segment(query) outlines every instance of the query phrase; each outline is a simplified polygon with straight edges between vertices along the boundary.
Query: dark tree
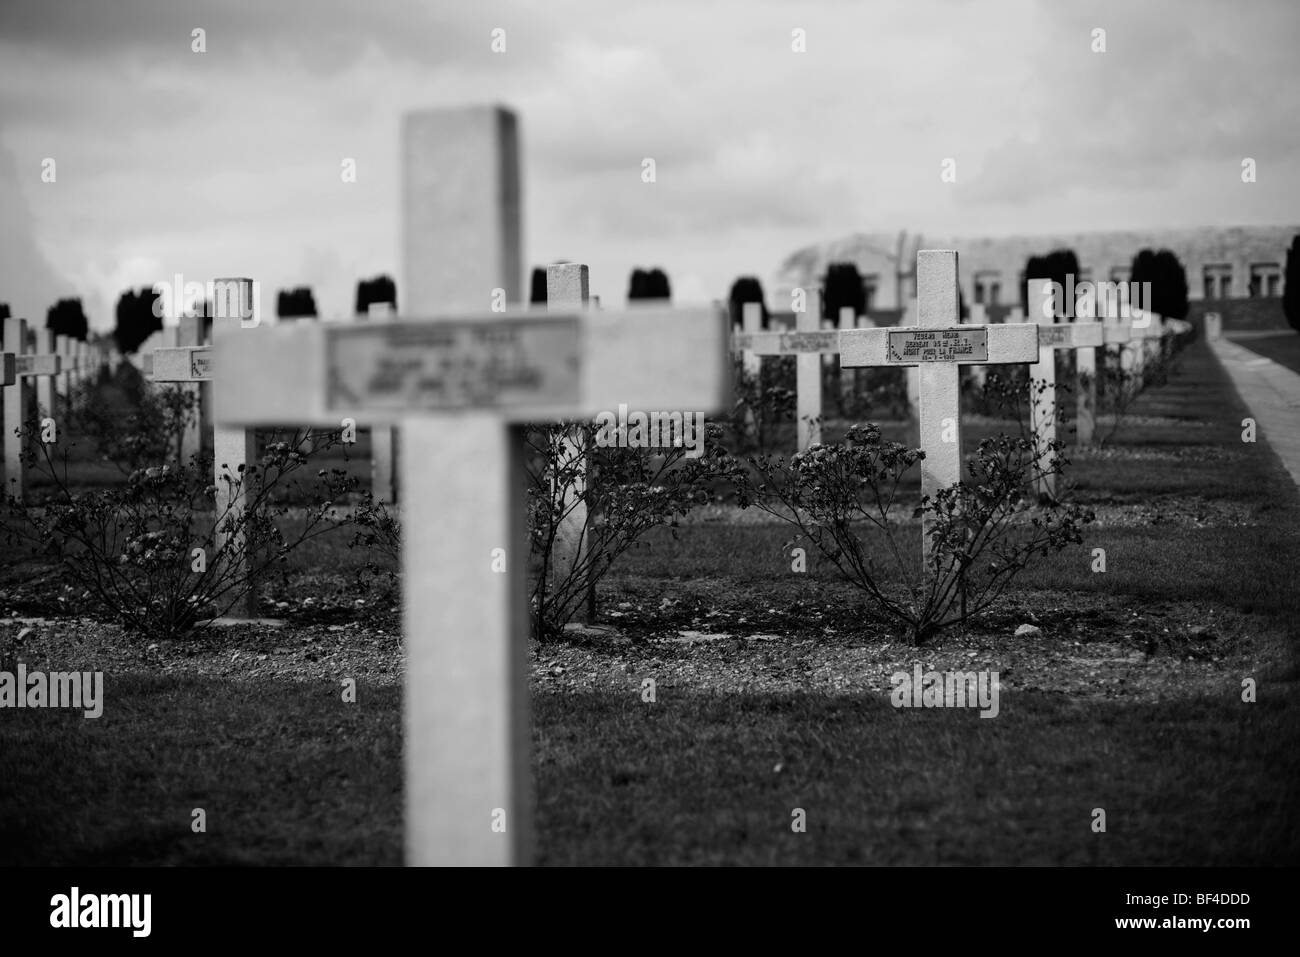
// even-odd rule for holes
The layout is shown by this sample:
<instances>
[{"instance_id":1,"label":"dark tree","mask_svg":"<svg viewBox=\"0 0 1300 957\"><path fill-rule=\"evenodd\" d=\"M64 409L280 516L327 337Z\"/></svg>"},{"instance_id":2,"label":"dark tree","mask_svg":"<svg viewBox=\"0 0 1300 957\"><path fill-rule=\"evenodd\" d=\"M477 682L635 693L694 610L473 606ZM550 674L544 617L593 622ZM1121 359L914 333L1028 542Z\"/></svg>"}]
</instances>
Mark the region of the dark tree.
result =
<instances>
[{"instance_id":1,"label":"dark tree","mask_svg":"<svg viewBox=\"0 0 1300 957\"><path fill-rule=\"evenodd\" d=\"M1140 250L1132 260L1129 280L1131 288L1137 291L1135 295L1131 296L1131 302L1133 306L1146 309L1154 309L1154 301L1158 279L1158 275L1155 254L1150 248ZM1150 284L1152 302L1145 301L1144 284Z\"/></svg>"},{"instance_id":2,"label":"dark tree","mask_svg":"<svg viewBox=\"0 0 1300 957\"><path fill-rule=\"evenodd\" d=\"M1152 292L1153 297L1152 308L1155 313L1167 318L1184 319L1188 311L1188 285L1185 269L1174 253L1167 249L1161 249L1155 255L1156 271L1159 279Z\"/></svg>"},{"instance_id":3,"label":"dark tree","mask_svg":"<svg viewBox=\"0 0 1300 957\"><path fill-rule=\"evenodd\" d=\"M0 303L0 320L6 319L11 317L10 306L6 303Z\"/></svg>"},{"instance_id":4,"label":"dark tree","mask_svg":"<svg viewBox=\"0 0 1300 957\"><path fill-rule=\"evenodd\" d=\"M113 334L118 350L124 354L134 354L153 333L162 331L161 296L150 287L143 287L137 292L128 290L121 294L115 308L115 326ZM155 314L155 302L159 307Z\"/></svg>"},{"instance_id":5,"label":"dark tree","mask_svg":"<svg viewBox=\"0 0 1300 957\"><path fill-rule=\"evenodd\" d=\"M761 305L761 328L768 329L770 314L765 304L762 284L755 276L738 277L731 287L728 299L730 321L733 326L740 326L743 319L743 307L745 303L756 302Z\"/></svg>"},{"instance_id":6,"label":"dark tree","mask_svg":"<svg viewBox=\"0 0 1300 957\"><path fill-rule=\"evenodd\" d=\"M1284 275L1284 287L1282 299L1282 305L1289 324L1300 333L1300 235L1296 235L1288 251Z\"/></svg>"},{"instance_id":7,"label":"dark tree","mask_svg":"<svg viewBox=\"0 0 1300 957\"><path fill-rule=\"evenodd\" d=\"M669 279L659 267L649 271L635 269L630 277L628 300L642 300L671 299Z\"/></svg>"},{"instance_id":8,"label":"dark tree","mask_svg":"<svg viewBox=\"0 0 1300 957\"><path fill-rule=\"evenodd\" d=\"M83 310L81 300L76 298L60 300L47 311L46 328L56 335L63 335L83 341L88 337L88 322Z\"/></svg>"},{"instance_id":9,"label":"dark tree","mask_svg":"<svg viewBox=\"0 0 1300 957\"><path fill-rule=\"evenodd\" d=\"M532 273L529 304L536 305L545 305L547 301L547 270L543 267L535 267Z\"/></svg>"},{"instance_id":10,"label":"dark tree","mask_svg":"<svg viewBox=\"0 0 1300 957\"><path fill-rule=\"evenodd\" d=\"M830 263L822 280L823 291L822 300L822 319L828 319L837 323L841 308L847 306L853 308L855 317L864 314L866 309L866 294L862 278L855 263L848 262Z\"/></svg>"},{"instance_id":11,"label":"dark tree","mask_svg":"<svg viewBox=\"0 0 1300 957\"><path fill-rule=\"evenodd\" d=\"M395 312L397 307L397 300L395 283L393 279L386 275L380 275L371 279L359 281L357 285L354 311L357 316L367 316L370 305L376 303L390 303Z\"/></svg>"},{"instance_id":12,"label":"dark tree","mask_svg":"<svg viewBox=\"0 0 1300 957\"><path fill-rule=\"evenodd\" d=\"M1050 280L1060 287L1064 296L1071 287L1077 287L1080 280L1080 268L1077 257L1073 250L1061 248L1050 252L1044 256L1031 256L1026 264L1024 280L1021 284L1020 295L1021 304L1028 315L1027 290L1028 280L1036 278Z\"/></svg>"},{"instance_id":13,"label":"dark tree","mask_svg":"<svg viewBox=\"0 0 1300 957\"><path fill-rule=\"evenodd\" d=\"M277 316L282 319L313 318L317 317L318 313L311 288L305 286L289 290L280 290L277 299Z\"/></svg>"},{"instance_id":14,"label":"dark tree","mask_svg":"<svg viewBox=\"0 0 1300 957\"><path fill-rule=\"evenodd\" d=\"M1028 314L1027 288L1029 279L1042 278L1050 278L1045 256L1031 256L1027 261L1019 287L1019 299L1022 309Z\"/></svg>"}]
</instances>

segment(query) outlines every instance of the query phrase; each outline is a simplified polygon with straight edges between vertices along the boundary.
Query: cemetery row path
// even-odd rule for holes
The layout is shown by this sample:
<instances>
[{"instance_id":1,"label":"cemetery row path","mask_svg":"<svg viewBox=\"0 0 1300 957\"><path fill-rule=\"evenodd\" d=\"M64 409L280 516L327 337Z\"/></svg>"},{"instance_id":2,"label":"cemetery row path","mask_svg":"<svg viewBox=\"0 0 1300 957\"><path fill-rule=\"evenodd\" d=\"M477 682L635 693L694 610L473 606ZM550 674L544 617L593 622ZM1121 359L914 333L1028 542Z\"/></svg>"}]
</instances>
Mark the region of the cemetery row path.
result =
<instances>
[{"instance_id":1,"label":"cemetery row path","mask_svg":"<svg viewBox=\"0 0 1300 957\"><path fill-rule=\"evenodd\" d=\"M1282 365L1225 338L1210 341L1210 347L1231 380L1236 391L1255 419L1263 438L1279 457L1294 482L1300 487L1300 412L1300 375Z\"/></svg>"}]
</instances>

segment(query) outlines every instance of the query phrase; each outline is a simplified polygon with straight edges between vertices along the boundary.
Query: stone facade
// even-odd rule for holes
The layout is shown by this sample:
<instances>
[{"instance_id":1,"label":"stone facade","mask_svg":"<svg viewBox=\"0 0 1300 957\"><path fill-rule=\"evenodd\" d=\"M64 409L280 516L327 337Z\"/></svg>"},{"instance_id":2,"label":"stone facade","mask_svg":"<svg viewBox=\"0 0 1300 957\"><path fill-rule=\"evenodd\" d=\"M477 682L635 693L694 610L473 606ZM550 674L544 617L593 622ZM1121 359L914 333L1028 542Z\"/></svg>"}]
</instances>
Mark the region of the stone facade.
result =
<instances>
[{"instance_id":1,"label":"stone facade","mask_svg":"<svg viewBox=\"0 0 1300 957\"><path fill-rule=\"evenodd\" d=\"M855 262L868 288L868 310L897 309L915 295L914 270L917 249L957 249L959 254L960 282L966 303L992 306L1017 304L1026 260L1062 247L1075 251L1083 274L1077 280L1126 281L1133 257L1143 248L1173 250L1186 269L1190 300L1281 296L1287 249L1300 226L1259 226L997 237L959 237L877 233L856 235L799 250L785 260L769 287L769 306L775 311L788 310L792 288L807 287L822 276L830 262Z\"/></svg>"}]
</instances>

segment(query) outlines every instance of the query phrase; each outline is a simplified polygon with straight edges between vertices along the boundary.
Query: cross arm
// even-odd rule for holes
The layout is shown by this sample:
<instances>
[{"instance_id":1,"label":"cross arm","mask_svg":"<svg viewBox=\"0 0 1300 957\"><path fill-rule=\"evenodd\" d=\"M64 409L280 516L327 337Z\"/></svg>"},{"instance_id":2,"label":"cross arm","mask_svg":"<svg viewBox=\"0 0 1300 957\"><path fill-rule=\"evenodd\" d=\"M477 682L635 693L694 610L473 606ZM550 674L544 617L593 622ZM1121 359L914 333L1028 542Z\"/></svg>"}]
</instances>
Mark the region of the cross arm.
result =
<instances>
[{"instance_id":1,"label":"cross arm","mask_svg":"<svg viewBox=\"0 0 1300 957\"><path fill-rule=\"evenodd\" d=\"M865 328L839 331L841 368L919 365L923 363L990 364L1032 363L1039 360L1038 324L1029 323L977 326Z\"/></svg>"},{"instance_id":2,"label":"cross arm","mask_svg":"<svg viewBox=\"0 0 1300 957\"><path fill-rule=\"evenodd\" d=\"M814 353L819 354L836 354L839 350L838 331L825 331L783 332L742 332L732 336L732 351L747 351L757 355L786 355Z\"/></svg>"},{"instance_id":3,"label":"cross arm","mask_svg":"<svg viewBox=\"0 0 1300 957\"><path fill-rule=\"evenodd\" d=\"M29 377L55 375L60 373L62 369L61 357L56 354L29 354L15 357L15 374L20 377Z\"/></svg>"},{"instance_id":4,"label":"cross arm","mask_svg":"<svg viewBox=\"0 0 1300 957\"><path fill-rule=\"evenodd\" d=\"M211 347L190 346L192 347L161 347L152 351L151 369L146 373L153 382L183 382L208 381L212 379Z\"/></svg>"},{"instance_id":5,"label":"cross arm","mask_svg":"<svg viewBox=\"0 0 1300 957\"><path fill-rule=\"evenodd\" d=\"M1102 324L1097 322L1075 322L1077 323L1038 324L1040 348L1062 349L1095 348L1103 345L1104 335Z\"/></svg>"},{"instance_id":6,"label":"cross arm","mask_svg":"<svg viewBox=\"0 0 1300 957\"><path fill-rule=\"evenodd\" d=\"M676 309L657 304L618 312L528 310L441 319L402 319L354 324L330 323L215 330L214 363L239 372L238 387L215 389L215 420L223 425L252 426L291 422L334 425L351 415L372 422L398 422L410 416L492 410L513 422L552 421L612 410L620 404L647 411L675 410L716 411L727 406L730 383L727 317L712 308Z\"/></svg>"}]
</instances>

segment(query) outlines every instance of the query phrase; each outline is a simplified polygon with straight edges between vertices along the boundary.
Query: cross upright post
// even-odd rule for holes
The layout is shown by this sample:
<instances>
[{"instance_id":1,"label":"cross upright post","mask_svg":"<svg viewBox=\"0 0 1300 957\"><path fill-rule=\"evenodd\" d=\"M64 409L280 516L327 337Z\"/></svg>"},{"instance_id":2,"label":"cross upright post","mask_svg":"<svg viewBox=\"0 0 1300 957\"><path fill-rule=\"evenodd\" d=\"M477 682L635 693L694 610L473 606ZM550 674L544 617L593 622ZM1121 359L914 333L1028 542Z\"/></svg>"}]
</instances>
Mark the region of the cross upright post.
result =
<instances>
[{"instance_id":1,"label":"cross upright post","mask_svg":"<svg viewBox=\"0 0 1300 957\"><path fill-rule=\"evenodd\" d=\"M573 470L574 478L572 484L566 486L560 505L561 512L551 557L552 574L559 578L580 567L588 560L591 544L587 537L589 510L586 497L590 452L581 430L568 432L561 441L560 468ZM546 266L547 311L557 311L561 308L586 308L590 302L588 265L575 263L561 263ZM594 589L589 589L585 602L586 619L590 623L595 603Z\"/></svg>"},{"instance_id":2,"label":"cross upright post","mask_svg":"<svg viewBox=\"0 0 1300 957\"><path fill-rule=\"evenodd\" d=\"M796 405L798 448L803 450L821 442L822 386L822 359L819 353L800 353L796 358ZM821 327L821 290L815 286L807 290L804 312L795 313L796 333L818 333Z\"/></svg>"},{"instance_id":3,"label":"cross upright post","mask_svg":"<svg viewBox=\"0 0 1300 957\"><path fill-rule=\"evenodd\" d=\"M3 405L3 439L5 492L20 501L25 499L25 471L22 459L23 441L21 430L27 426L28 404L24 378L27 355L26 319L16 317L8 317L3 320L3 352L13 355L16 377L12 385L4 388Z\"/></svg>"}]
</instances>

